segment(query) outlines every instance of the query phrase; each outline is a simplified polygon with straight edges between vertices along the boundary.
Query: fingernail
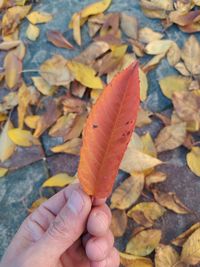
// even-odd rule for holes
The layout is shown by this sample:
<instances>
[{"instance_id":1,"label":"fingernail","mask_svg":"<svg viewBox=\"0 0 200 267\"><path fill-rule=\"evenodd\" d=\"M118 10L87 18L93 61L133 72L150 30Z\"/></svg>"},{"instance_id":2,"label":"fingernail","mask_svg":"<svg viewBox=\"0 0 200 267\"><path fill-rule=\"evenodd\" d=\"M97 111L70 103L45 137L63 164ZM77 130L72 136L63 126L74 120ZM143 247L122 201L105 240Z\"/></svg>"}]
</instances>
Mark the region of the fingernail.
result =
<instances>
[{"instance_id":1,"label":"fingernail","mask_svg":"<svg viewBox=\"0 0 200 267\"><path fill-rule=\"evenodd\" d=\"M76 191L73 191L67 203L68 208L74 213L77 215L80 213L83 208L84 204L84 201L82 197L79 192L75 190Z\"/></svg>"}]
</instances>

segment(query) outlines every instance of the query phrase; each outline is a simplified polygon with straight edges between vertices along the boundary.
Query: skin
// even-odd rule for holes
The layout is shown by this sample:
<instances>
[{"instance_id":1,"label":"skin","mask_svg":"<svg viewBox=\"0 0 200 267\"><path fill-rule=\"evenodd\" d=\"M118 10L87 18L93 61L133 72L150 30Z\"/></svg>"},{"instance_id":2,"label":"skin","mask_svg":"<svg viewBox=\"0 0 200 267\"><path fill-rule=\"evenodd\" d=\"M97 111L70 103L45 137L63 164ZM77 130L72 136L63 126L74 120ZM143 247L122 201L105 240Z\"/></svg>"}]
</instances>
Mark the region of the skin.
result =
<instances>
[{"instance_id":1,"label":"skin","mask_svg":"<svg viewBox=\"0 0 200 267\"><path fill-rule=\"evenodd\" d=\"M111 220L111 214L110 210L103 199L93 200L82 191L79 184L75 184L64 189L45 202L24 221L7 250L0 264L0 267L73 267L77 266L82 267L119 267L119 256L117 251L114 247L114 238L109 228Z\"/></svg>"}]
</instances>

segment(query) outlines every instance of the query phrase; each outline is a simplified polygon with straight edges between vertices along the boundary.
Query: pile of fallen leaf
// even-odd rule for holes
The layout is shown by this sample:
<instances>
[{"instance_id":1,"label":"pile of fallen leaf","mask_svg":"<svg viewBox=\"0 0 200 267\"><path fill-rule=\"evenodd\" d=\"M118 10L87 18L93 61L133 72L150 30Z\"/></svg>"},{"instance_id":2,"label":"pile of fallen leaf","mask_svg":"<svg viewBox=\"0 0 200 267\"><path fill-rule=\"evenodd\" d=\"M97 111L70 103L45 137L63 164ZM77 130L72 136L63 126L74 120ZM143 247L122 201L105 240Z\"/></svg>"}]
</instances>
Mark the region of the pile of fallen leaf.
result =
<instances>
[{"instance_id":1,"label":"pile of fallen leaf","mask_svg":"<svg viewBox=\"0 0 200 267\"><path fill-rule=\"evenodd\" d=\"M141 106L137 120L136 127L141 127L152 124L151 116L155 116L165 124L154 141L149 132L141 136L134 133L123 160L120 169L130 175L113 193L111 197L111 205L113 216L111 229L116 237L122 236L126 232L128 218L135 221L138 225L126 246L126 252L120 253L123 266L137 266L149 267L153 266L152 258L148 257L155 250L155 267L180 267L194 265L200 263L200 223L198 222L185 232L173 240L170 245L161 245L162 231L154 228L154 223L159 219L169 210L181 215L192 213L173 192L162 192L155 185L164 182L167 178L166 174L156 171L155 167L163 163L158 158L158 153L184 146L188 149L187 160L188 166L195 175L200 176L200 150L199 143L193 138L199 135L200 125L200 44L194 35L190 35L181 49L173 40L166 39L163 33L157 32L148 27L141 28L136 18L123 13L104 13L111 4L111 0L103 0L90 5L72 16L69 28L73 30L74 39L78 46L82 45L81 35L81 27L86 23L91 40L90 45L77 56L71 60L57 54L41 64L37 75L31 76L33 85L27 85L23 79L23 60L26 54L26 45L19 37L19 30L22 20L28 20L29 24L26 33L27 38L32 41L36 41L40 34L40 28L38 24L47 23L54 19L51 14L31 10L32 6L27 4L25 0L5 0L0 2L1 18L1 37L0 50L5 54L3 67L0 73L1 90L7 90L0 102L0 124L1 128L0 141L0 177L5 176L9 171L20 167L23 158L19 159L20 151L25 150L25 158L33 155L36 148L42 150L41 138L45 132L51 137L61 137L63 142L59 145L51 148L52 153L63 153L79 155L82 142L82 131L89 112L101 93L106 83L110 82L117 73L130 65L134 60L139 59L148 54L152 56L148 62L140 66L141 94L141 103L146 100L148 92L148 73L159 65L162 59L166 57L171 67L177 70L180 74L162 78L159 82L162 93L172 101L173 109L170 117L158 113L154 114ZM200 0L141 0L141 7L145 15L151 18L159 18L166 31L173 23L177 24L181 31L191 33L200 31ZM76 178L63 173L59 173L45 181L42 187L63 187L73 183ZM67 40L61 32L52 30L47 32L47 40L57 47L65 49L75 49L74 45ZM153 194L154 201L149 202L137 202L145 189ZM32 210L46 199L42 198L33 203ZM176 250L175 247L183 247L180 256ZM65 88L64 94L58 95L60 88ZM125 42L121 35L126 35Z\"/></svg>"}]
</instances>

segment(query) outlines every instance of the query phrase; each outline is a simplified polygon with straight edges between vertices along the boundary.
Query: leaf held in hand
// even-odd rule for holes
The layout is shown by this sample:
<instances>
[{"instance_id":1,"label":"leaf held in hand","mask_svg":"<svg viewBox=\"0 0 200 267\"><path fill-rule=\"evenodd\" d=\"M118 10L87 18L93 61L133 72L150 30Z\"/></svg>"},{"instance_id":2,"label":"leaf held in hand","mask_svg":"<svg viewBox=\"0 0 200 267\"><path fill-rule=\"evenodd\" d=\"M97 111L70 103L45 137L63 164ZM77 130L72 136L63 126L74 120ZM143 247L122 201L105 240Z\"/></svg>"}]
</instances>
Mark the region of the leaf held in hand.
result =
<instances>
[{"instance_id":1,"label":"leaf held in hand","mask_svg":"<svg viewBox=\"0 0 200 267\"><path fill-rule=\"evenodd\" d=\"M64 173L60 173L56 175L51 177L44 182L42 186L43 187L65 187L65 186L70 184L74 182L75 181L75 177L69 176L68 174Z\"/></svg>"},{"instance_id":2,"label":"leaf held in hand","mask_svg":"<svg viewBox=\"0 0 200 267\"><path fill-rule=\"evenodd\" d=\"M120 164L134 128L135 123L139 106L139 96L140 92L139 87L139 79L138 64L136 62L118 75L105 89L91 111L84 130L83 145L81 151L81 155L78 173L81 184L86 192L97 197L107 197L110 193Z\"/></svg>"}]
</instances>

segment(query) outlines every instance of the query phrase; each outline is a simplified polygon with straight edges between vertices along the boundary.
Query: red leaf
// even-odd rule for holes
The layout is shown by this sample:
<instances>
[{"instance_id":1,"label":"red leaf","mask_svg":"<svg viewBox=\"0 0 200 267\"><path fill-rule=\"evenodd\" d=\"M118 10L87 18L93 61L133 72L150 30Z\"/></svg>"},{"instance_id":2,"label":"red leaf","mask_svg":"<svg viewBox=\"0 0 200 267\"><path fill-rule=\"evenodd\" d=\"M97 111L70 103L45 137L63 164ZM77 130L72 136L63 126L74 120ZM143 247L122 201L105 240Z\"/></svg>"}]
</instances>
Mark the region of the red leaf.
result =
<instances>
[{"instance_id":1,"label":"red leaf","mask_svg":"<svg viewBox=\"0 0 200 267\"><path fill-rule=\"evenodd\" d=\"M136 62L116 76L113 80L105 89L90 113L84 130L83 145L81 151L81 155L78 173L81 184L86 194L101 198L107 197L111 193L113 184L118 171L119 166L131 137L134 128L140 101L138 63Z\"/></svg>"}]
</instances>

